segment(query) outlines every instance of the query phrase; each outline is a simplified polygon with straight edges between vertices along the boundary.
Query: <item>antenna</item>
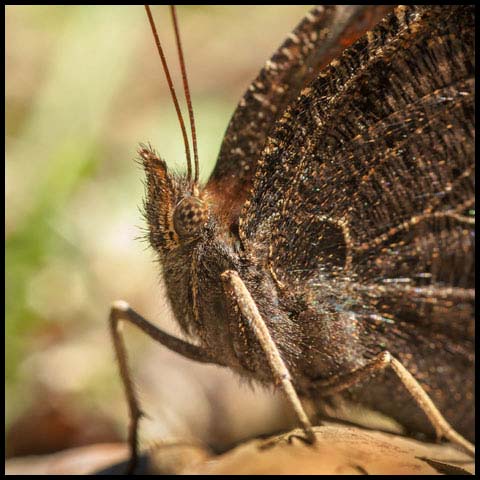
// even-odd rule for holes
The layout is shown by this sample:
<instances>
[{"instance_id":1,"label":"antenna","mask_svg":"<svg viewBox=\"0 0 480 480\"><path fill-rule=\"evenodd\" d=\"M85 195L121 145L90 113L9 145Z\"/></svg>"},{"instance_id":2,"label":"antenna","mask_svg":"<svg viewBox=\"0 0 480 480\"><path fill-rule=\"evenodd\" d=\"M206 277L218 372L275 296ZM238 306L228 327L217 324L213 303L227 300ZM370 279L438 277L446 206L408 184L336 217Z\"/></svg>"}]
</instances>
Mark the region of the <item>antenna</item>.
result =
<instances>
[{"instance_id":1,"label":"antenna","mask_svg":"<svg viewBox=\"0 0 480 480\"><path fill-rule=\"evenodd\" d=\"M144 5L150 25L161 60L163 68L171 94L172 99L174 104L182 132L187 160L187 178L190 183L192 177L192 166L191 157L187 134L185 126L175 91L173 84L160 41L149 5Z\"/></svg>"},{"instance_id":2,"label":"antenna","mask_svg":"<svg viewBox=\"0 0 480 480\"><path fill-rule=\"evenodd\" d=\"M174 27L175 35L181 70L184 89L185 96L188 108L189 117L189 121L191 129L192 141L194 156L195 173L194 174L194 184L198 183L199 175L199 163L197 147L196 131L193 111L190 93L186 71L183 52L181 44L180 36L177 21L175 6L171 5L170 7L172 19Z\"/></svg>"}]
</instances>

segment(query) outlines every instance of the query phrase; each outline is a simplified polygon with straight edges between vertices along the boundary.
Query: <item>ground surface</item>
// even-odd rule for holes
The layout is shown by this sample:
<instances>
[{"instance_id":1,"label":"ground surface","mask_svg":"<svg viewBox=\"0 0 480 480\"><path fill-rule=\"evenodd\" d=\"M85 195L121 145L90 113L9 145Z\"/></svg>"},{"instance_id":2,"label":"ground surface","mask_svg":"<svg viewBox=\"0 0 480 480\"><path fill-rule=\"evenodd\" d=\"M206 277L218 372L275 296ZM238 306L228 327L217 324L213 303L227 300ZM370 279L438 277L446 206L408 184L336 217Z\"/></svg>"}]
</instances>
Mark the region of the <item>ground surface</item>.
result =
<instances>
[{"instance_id":1,"label":"ground surface","mask_svg":"<svg viewBox=\"0 0 480 480\"><path fill-rule=\"evenodd\" d=\"M401 436L330 423L322 427L316 427L317 444L312 448L291 434L302 434L297 430L287 435L272 437L266 440L254 440L246 442L221 455L214 455L204 447L183 442L163 442L150 449L141 465L142 470L152 474L334 474L474 474L474 461L467 455L448 444L433 444L423 443ZM48 456L18 458L7 461L6 474L89 474L107 469L108 473L116 473L128 455L124 444L98 444L87 447L72 449Z\"/></svg>"}]
</instances>

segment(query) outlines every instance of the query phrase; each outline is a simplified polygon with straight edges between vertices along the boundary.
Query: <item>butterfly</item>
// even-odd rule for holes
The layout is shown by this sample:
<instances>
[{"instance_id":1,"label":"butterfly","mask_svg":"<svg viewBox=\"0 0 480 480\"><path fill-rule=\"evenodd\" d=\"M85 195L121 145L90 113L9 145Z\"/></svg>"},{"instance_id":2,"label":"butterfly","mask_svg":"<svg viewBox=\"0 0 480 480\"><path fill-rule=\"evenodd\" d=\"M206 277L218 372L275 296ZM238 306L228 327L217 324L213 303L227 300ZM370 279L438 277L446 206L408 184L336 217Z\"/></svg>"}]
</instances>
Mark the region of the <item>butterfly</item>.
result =
<instances>
[{"instance_id":1,"label":"butterfly","mask_svg":"<svg viewBox=\"0 0 480 480\"><path fill-rule=\"evenodd\" d=\"M339 396L388 414L410 431L446 437L472 453L474 406L474 350L473 346L474 264L474 6L325 6L312 9L266 64L239 103L228 126L213 173L205 186L199 183L198 162L194 144L195 166L191 165L186 129L182 126L189 165L187 174L175 175L151 146L141 146L138 153L146 174L145 216L149 227L148 240L158 256L174 317L190 342L175 338L154 326L121 300L113 304L109 322L131 414L130 440L132 470L137 456L137 429L141 412L130 377L119 323L126 320L172 350L194 360L222 365L255 382L280 385L290 402L309 442L316 441L311 423L302 406L302 397L319 402ZM172 10L184 82L186 77L175 14ZM149 7L146 12L163 62L163 55Z\"/></svg>"}]
</instances>

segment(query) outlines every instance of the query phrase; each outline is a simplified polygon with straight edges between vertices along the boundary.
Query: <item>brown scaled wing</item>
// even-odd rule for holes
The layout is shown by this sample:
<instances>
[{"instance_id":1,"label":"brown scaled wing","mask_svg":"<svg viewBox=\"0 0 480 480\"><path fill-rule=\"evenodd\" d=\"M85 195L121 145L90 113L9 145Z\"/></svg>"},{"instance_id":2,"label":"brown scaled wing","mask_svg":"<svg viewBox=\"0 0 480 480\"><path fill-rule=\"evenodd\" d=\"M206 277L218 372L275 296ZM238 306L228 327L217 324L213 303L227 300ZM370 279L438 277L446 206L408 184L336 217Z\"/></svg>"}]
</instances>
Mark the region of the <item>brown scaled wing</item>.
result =
<instances>
[{"instance_id":1,"label":"brown scaled wing","mask_svg":"<svg viewBox=\"0 0 480 480\"><path fill-rule=\"evenodd\" d=\"M312 10L289 36L260 72L240 101L227 128L218 158L207 187L210 192L218 194L218 200L222 205L222 211L229 211L233 217L237 217L251 187L254 173L266 140L276 121L299 94L301 89L318 75L319 71L368 30L381 20L394 7L390 6L319 6Z\"/></svg>"},{"instance_id":2,"label":"brown scaled wing","mask_svg":"<svg viewBox=\"0 0 480 480\"><path fill-rule=\"evenodd\" d=\"M240 216L240 235L247 251L269 250L265 262L279 282L317 314L308 316L310 334L321 354L322 343L342 329L353 332L349 338L359 344L355 352L367 359L388 348L416 377L453 426L471 439L474 435L474 352L473 337L474 289L474 6L411 6L399 8L323 70L279 120L270 136L257 168L252 195ZM412 408L401 387L386 373L377 387L358 393L362 400L397 418L413 430L430 431L424 414L412 415ZM313 380L324 375L313 362L308 373Z\"/></svg>"}]
</instances>

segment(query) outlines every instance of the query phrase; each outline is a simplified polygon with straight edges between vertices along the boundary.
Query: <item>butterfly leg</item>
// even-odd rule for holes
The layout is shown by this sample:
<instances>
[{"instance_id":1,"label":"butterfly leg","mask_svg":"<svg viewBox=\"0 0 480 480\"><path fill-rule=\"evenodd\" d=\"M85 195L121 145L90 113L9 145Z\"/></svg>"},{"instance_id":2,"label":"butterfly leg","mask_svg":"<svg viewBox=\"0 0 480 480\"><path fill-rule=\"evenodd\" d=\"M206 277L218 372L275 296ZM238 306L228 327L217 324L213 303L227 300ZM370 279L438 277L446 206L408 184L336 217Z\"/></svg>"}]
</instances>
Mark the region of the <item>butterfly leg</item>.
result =
<instances>
[{"instance_id":1,"label":"butterfly leg","mask_svg":"<svg viewBox=\"0 0 480 480\"><path fill-rule=\"evenodd\" d=\"M293 386L291 376L274 342L266 325L259 312L255 302L247 288L237 272L229 270L224 272L222 276L227 292L232 295L241 312L248 323L248 326L252 329L264 352L275 379L282 387L286 396L293 408L300 424L304 431L307 441L312 444L315 442L315 436L310 422L304 410L300 400Z\"/></svg>"},{"instance_id":2,"label":"butterfly leg","mask_svg":"<svg viewBox=\"0 0 480 480\"><path fill-rule=\"evenodd\" d=\"M366 365L342 377L324 381L318 381L314 384L321 389L321 395L329 395L337 393L367 378L373 374L383 370L387 367L391 367L404 386L428 418L435 429L438 438L443 437L460 446L470 454L474 454L475 450L474 446L467 440L457 432L453 428L445 419L423 388L401 362L394 357L387 351L380 354L372 360Z\"/></svg>"},{"instance_id":3,"label":"butterfly leg","mask_svg":"<svg viewBox=\"0 0 480 480\"><path fill-rule=\"evenodd\" d=\"M130 458L126 473L133 473L137 463L138 457L138 427L139 421L143 413L140 408L128 367L127 354L120 327L120 321L126 321L134 325L144 332L153 339L165 346L171 350L195 361L211 363L219 363L212 359L200 348L176 338L162 331L133 310L125 301L117 301L112 304L109 318L110 326L116 355L119 366L121 377L128 403L130 418L128 441L130 449Z\"/></svg>"}]
</instances>

